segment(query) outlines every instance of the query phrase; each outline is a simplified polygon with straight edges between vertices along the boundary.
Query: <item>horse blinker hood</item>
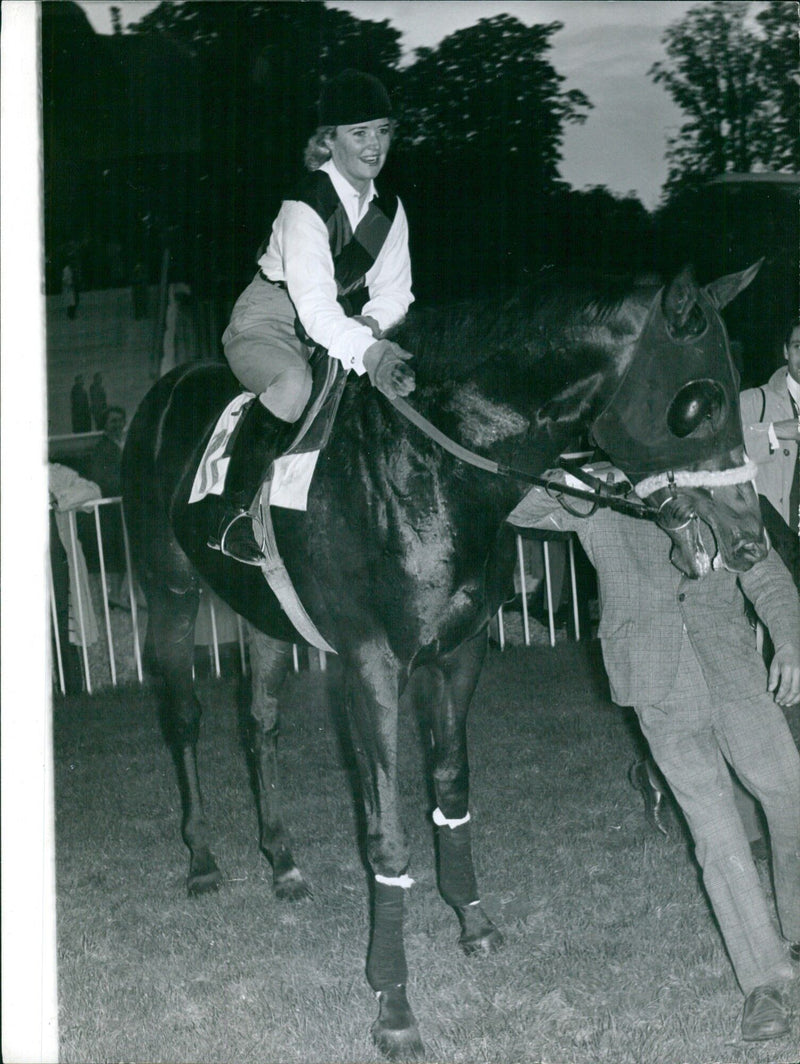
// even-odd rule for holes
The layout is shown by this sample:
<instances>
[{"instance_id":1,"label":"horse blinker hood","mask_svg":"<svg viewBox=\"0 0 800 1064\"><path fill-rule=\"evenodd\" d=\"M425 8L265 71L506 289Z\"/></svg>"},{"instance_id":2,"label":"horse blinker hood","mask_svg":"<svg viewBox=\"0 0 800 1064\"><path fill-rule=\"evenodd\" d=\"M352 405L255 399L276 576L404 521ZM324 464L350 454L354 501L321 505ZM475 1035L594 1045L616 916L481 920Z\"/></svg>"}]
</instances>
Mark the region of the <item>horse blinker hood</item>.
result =
<instances>
[{"instance_id":1,"label":"horse blinker hood","mask_svg":"<svg viewBox=\"0 0 800 1064\"><path fill-rule=\"evenodd\" d=\"M692 294L677 310L670 303L672 288L659 291L652 304L628 367L612 399L591 427L594 440L616 465L625 468L633 482L667 470L688 470L743 445L738 399L739 378L730 356L727 335L713 294L699 288L689 276L683 276L684 291Z\"/></svg>"}]
</instances>

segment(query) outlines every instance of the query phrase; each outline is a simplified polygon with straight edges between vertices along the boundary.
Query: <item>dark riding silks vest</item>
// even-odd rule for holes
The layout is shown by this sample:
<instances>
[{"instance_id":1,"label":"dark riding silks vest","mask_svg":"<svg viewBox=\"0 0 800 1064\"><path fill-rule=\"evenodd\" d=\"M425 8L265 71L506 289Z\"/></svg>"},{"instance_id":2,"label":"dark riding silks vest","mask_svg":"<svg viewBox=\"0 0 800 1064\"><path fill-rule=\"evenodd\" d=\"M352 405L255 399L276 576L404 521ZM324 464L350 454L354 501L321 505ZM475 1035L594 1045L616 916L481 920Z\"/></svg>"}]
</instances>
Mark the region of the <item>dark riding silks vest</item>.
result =
<instances>
[{"instance_id":1,"label":"dark riding silks vest","mask_svg":"<svg viewBox=\"0 0 800 1064\"><path fill-rule=\"evenodd\" d=\"M338 300L348 316L358 315L370 296L365 281L365 275L374 264L389 233L397 211L397 197L383 191L372 200L365 215L353 232L344 207L327 173L319 170L307 174L289 199L304 202L316 212L325 224L328 232L338 292Z\"/></svg>"}]
</instances>

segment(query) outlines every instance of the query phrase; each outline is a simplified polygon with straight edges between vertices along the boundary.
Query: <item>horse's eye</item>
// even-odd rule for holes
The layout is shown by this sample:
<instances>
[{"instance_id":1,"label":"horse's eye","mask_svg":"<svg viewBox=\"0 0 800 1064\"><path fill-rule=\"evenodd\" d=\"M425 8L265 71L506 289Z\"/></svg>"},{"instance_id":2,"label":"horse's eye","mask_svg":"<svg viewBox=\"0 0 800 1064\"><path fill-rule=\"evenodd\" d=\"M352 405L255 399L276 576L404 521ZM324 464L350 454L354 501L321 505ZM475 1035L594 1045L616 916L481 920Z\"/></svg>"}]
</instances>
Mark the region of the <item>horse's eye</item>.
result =
<instances>
[{"instance_id":1,"label":"horse's eye","mask_svg":"<svg viewBox=\"0 0 800 1064\"><path fill-rule=\"evenodd\" d=\"M690 382L682 387L671 402L667 412L667 426L672 435L681 439L689 436L702 437L711 435L718 430L723 421L726 408L726 399L724 390L720 383L707 378Z\"/></svg>"}]
</instances>

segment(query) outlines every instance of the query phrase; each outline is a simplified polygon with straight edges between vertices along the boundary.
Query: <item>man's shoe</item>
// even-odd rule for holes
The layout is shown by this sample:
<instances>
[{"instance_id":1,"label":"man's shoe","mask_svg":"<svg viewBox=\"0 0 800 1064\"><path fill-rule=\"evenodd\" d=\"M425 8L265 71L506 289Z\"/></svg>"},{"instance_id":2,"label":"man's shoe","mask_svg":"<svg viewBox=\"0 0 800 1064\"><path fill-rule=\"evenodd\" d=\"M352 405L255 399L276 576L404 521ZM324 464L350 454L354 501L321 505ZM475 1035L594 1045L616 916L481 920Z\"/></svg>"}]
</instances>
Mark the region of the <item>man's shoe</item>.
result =
<instances>
[{"instance_id":1,"label":"man's shoe","mask_svg":"<svg viewBox=\"0 0 800 1064\"><path fill-rule=\"evenodd\" d=\"M209 538L207 545L213 549L219 549L224 554L244 564L260 567L264 559L263 549L256 541L253 529L253 517L247 510L227 511L221 518L218 536Z\"/></svg>"},{"instance_id":2,"label":"man's shoe","mask_svg":"<svg viewBox=\"0 0 800 1064\"><path fill-rule=\"evenodd\" d=\"M788 1011L780 989L772 985L764 985L755 988L745 999L741 1026L742 1040L747 1041L764 1041L781 1037L789 1032Z\"/></svg>"},{"instance_id":3,"label":"man's shoe","mask_svg":"<svg viewBox=\"0 0 800 1064\"><path fill-rule=\"evenodd\" d=\"M800 963L800 942L795 943L791 943L789 946L789 951L791 960L796 963Z\"/></svg>"},{"instance_id":4,"label":"man's shoe","mask_svg":"<svg viewBox=\"0 0 800 1064\"><path fill-rule=\"evenodd\" d=\"M645 818L650 825L669 838L669 830L665 823L666 808L663 791L656 784L651 777L646 759L633 763L629 771L629 779L632 786L639 791L643 798L645 806Z\"/></svg>"}]
</instances>

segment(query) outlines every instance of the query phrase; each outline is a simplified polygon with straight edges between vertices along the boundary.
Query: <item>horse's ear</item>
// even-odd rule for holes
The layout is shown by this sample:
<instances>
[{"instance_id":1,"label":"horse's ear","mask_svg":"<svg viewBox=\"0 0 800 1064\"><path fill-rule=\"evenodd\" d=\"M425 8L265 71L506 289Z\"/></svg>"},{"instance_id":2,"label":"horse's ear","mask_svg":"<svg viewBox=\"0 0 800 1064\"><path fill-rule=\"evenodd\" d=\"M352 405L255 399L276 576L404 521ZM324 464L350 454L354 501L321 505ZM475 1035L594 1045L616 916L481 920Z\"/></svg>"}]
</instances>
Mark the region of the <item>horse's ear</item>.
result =
<instances>
[{"instance_id":1,"label":"horse's ear","mask_svg":"<svg viewBox=\"0 0 800 1064\"><path fill-rule=\"evenodd\" d=\"M687 265L678 274L669 285L662 299L662 307L664 315L674 332L680 333L688 318L690 313L696 302L699 289L694 277L692 265Z\"/></svg>"},{"instance_id":2,"label":"horse's ear","mask_svg":"<svg viewBox=\"0 0 800 1064\"><path fill-rule=\"evenodd\" d=\"M753 281L764 261L763 257L745 270L738 273L724 276L709 284L705 289L706 294L717 309L722 309Z\"/></svg>"}]
</instances>

